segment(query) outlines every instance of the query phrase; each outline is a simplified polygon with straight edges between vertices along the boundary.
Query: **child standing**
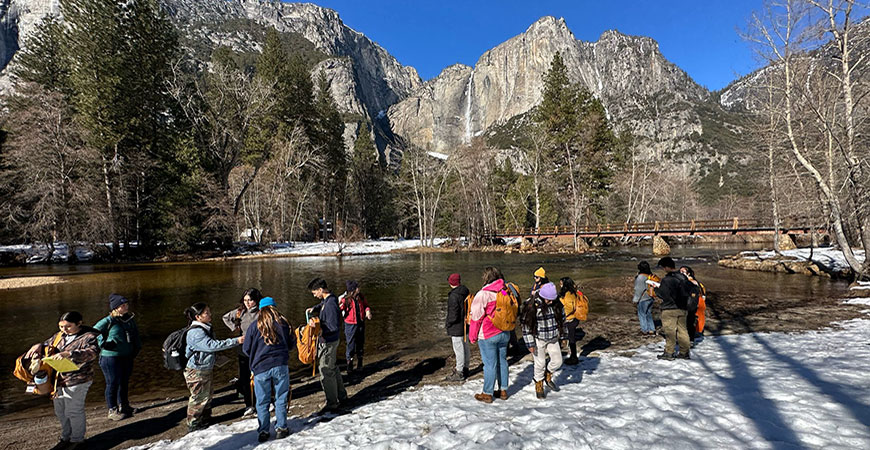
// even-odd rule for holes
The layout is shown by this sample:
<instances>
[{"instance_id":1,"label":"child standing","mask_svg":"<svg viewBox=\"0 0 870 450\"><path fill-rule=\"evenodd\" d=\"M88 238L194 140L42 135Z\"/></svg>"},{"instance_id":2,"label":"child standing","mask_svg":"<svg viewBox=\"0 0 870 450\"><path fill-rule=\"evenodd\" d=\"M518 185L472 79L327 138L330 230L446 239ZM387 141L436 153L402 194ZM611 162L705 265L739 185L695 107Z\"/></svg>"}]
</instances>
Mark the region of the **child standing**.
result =
<instances>
[{"instance_id":1,"label":"child standing","mask_svg":"<svg viewBox=\"0 0 870 450\"><path fill-rule=\"evenodd\" d=\"M544 383L552 390L558 392L558 388L553 380L553 375L561 368L562 360L560 345L560 338L564 331L564 314L562 308L557 308L554 302L558 297L555 285L551 283L546 283L540 288L535 297L529 301L524 311L522 320L523 338L527 347L534 357L534 378L537 397L541 399L545 398ZM546 363L549 355L550 361Z\"/></svg>"}]
</instances>

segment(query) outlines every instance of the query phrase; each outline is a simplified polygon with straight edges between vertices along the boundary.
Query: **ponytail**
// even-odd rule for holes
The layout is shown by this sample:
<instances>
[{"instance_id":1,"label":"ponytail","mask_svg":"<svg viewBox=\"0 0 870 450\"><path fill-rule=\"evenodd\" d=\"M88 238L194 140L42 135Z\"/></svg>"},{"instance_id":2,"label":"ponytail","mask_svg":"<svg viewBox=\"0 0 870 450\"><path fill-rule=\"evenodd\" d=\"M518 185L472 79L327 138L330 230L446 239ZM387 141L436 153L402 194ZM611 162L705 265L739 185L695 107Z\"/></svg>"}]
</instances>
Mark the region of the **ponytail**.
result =
<instances>
[{"instance_id":1,"label":"ponytail","mask_svg":"<svg viewBox=\"0 0 870 450\"><path fill-rule=\"evenodd\" d=\"M201 315L209 306L204 302L198 302L185 309L184 313L189 325L196 320L196 316Z\"/></svg>"}]
</instances>

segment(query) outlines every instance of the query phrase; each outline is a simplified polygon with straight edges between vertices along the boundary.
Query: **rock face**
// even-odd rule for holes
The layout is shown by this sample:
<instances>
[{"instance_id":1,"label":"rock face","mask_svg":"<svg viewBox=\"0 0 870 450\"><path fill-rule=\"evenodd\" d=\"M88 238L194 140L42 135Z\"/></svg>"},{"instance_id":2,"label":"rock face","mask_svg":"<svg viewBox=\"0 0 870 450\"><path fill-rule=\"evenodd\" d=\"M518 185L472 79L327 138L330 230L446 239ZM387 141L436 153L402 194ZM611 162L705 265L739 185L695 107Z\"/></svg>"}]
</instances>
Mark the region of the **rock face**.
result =
<instances>
[{"instance_id":1,"label":"rock face","mask_svg":"<svg viewBox=\"0 0 870 450\"><path fill-rule=\"evenodd\" d=\"M395 133L405 138L410 144L447 153L496 125L529 111L541 101L543 87L543 74L549 69L553 56L558 52L562 56L572 81L580 83L601 100L612 118L627 126L637 135L650 141L649 151L661 154L666 150L675 151L699 147L690 137L704 132L696 105L711 102L711 94L692 80L687 74L665 59L654 40L649 38L628 36L616 31L605 32L596 43L577 41L563 19L544 17L528 28L525 32L484 53L473 68L459 65L450 67L399 103L390 108L388 116Z\"/></svg>"}]
</instances>

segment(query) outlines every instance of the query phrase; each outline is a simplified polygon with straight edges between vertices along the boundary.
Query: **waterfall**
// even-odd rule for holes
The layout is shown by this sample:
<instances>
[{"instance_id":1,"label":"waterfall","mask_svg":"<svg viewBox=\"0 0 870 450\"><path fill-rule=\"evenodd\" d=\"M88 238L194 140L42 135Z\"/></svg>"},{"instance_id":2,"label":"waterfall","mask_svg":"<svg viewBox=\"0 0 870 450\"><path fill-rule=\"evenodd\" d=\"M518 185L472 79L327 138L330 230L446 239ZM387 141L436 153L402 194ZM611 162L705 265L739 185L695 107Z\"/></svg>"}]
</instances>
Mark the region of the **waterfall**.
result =
<instances>
[{"instance_id":1,"label":"waterfall","mask_svg":"<svg viewBox=\"0 0 870 450\"><path fill-rule=\"evenodd\" d=\"M467 100L466 104L465 119L465 143L470 145L473 134L472 116L473 94L473 85L474 71L473 68L466 88L465 96Z\"/></svg>"}]
</instances>

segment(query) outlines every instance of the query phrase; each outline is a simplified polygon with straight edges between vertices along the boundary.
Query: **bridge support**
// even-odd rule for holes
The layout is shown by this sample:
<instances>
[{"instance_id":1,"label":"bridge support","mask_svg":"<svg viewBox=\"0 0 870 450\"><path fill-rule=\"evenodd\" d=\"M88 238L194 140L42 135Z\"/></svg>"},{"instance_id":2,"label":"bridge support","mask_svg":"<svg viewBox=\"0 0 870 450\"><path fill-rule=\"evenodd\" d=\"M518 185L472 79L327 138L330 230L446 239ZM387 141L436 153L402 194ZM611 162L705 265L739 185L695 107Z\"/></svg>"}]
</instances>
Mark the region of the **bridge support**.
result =
<instances>
[{"instance_id":1,"label":"bridge support","mask_svg":"<svg viewBox=\"0 0 870 450\"><path fill-rule=\"evenodd\" d=\"M670 247L663 237L656 235L653 238L653 255L658 256L665 256L670 254Z\"/></svg>"}]
</instances>

